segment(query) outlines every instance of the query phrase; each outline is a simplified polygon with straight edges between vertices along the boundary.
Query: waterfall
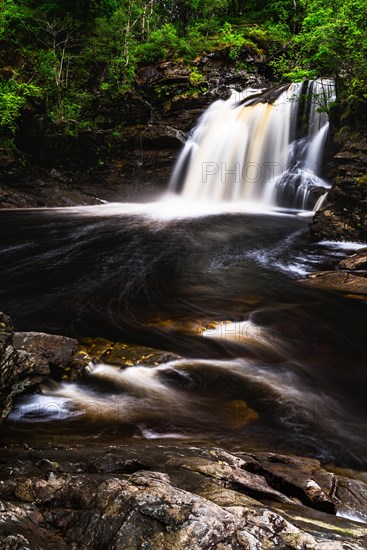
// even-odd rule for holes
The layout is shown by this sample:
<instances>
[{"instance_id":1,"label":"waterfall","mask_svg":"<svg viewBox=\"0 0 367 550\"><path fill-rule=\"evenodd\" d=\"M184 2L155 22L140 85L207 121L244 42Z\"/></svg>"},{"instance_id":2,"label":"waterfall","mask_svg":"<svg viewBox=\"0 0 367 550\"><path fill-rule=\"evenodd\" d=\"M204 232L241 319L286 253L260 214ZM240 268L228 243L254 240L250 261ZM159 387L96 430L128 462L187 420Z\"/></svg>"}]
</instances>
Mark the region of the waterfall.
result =
<instances>
[{"instance_id":1,"label":"waterfall","mask_svg":"<svg viewBox=\"0 0 367 550\"><path fill-rule=\"evenodd\" d=\"M329 124L325 108L334 95L334 83L329 78L316 81L285 85L267 91L248 89L240 93L233 91L229 99L225 101L219 100L212 104L202 116L187 142L178 160L170 182L170 190L181 195L184 199L196 201L217 202L243 201L257 203L268 209L276 207L312 210L329 187L328 183L321 178L322 159L328 132Z\"/></svg>"}]
</instances>

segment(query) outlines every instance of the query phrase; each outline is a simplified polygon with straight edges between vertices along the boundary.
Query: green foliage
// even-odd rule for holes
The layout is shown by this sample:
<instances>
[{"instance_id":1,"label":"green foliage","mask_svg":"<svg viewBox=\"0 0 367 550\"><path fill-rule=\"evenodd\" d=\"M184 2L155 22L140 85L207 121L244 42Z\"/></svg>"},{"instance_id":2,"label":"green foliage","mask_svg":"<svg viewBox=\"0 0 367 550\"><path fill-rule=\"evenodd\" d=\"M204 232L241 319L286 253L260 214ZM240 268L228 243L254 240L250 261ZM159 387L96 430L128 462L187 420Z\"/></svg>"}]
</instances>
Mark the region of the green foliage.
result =
<instances>
[{"instance_id":1,"label":"green foliage","mask_svg":"<svg viewBox=\"0 0 367 550\"><path fill-rule=\"evenodd\" d=\"M38 87L29 83L18 83L15 79L6 80L0 77L0 127L6 128L14 133L16 129L16 122L20 114L21 110L26 104L29 98L39 96L40 91Z\"/></svg>"},{"instance_id":2,"label":"green foliage","mask_svg":"<svg viewBox=\"0 0 367 550\"><path fill-rule=\"evenodd\" d=\"M151 62L162 61L166 59L174 59L187 52L189 48L185 42L179 38L176 28L171 23L166 23L159 29L155 30L150 33L148 40L144 43L136 47L136 52L142 62Z\"/></svg>"},{"instance_id":3,"label":"green foliage","mask_svg":"<svg viewBox=\"0 0 367 550\"><path fill-rule=\"evenodd\" d=\"M49 110L49 117L53 124L58 128L59 132L67 136L75 137L82 130L94 127L94 122L85 117L84 113L91 100L91 95L86 92L78 92L80 93L66 95L62 97L62 99Z\"/></svg>"},{"instance_id":4,"label":"green foliage","mask_svg":"<svg viewBox=\"0 0 367 550\"><path fill-rule=\"evenodd\" d=\"M335 79L339 98L357 102L366 100L367 68L367 4L365 0L342 0L337 3L326 0L311 0L307 5L299 31L293 38L286 51L271 63L280 78L293 79L311 78L317 76L329 76Z\"/></svg>"},{"instance_id":5,"label":"green foliage","mask_svg":"<svg viewBox=\"0 0 367 550\"><path fill-rule=\"evenodd\" d=\"M195 66L195 58L215 52L227 57L229 62L250 71L254 53L272 69L274 77L279 80L296 81L328 75L336 80L338 99L344 102L346 117L357 111L361 103L367 103L367 0L341 0L337 3L327 0L215 0L168 0L164 2L155 0L0 0L0 125L6 133L15 132L23 109L32 109L56 131L71 136L86 128L96 127L104 121L90 115L99 103L108 109L127 92L135 90L137 69L145 65L170 60L182 60L190 71L191 88L181 93L193 94L205 88L205 78Z\"/></svg>"},{"instance_id":6,"label":"green foliage","mask_svg":"<svg viewBox=\"0 0 367 550\"><path fill-rule=\"evenodd\" d=\"M195 87L200 86L200 85L205 83L205 76L198 71L196 67L194 67L191 71L189 78L191 85L193 85Z\"/></svg>"},{"instance_id":7,"label":"green foliage","mask_svg":"<svg viewBox=\"0 0 367 550\"><path fill-rule=\"evenodd\" d=\"M248 50L257 53L261 53L255 42L250 38L251 32L253 37L255 37L255 33L251 29L250 33L248 28L234 28L230 22L226 21L220 30L221 32L222 40L221 41L223 46L229 48L229 59L236 60L240 57L241 51Z\"/></svg>"}]
</instances>

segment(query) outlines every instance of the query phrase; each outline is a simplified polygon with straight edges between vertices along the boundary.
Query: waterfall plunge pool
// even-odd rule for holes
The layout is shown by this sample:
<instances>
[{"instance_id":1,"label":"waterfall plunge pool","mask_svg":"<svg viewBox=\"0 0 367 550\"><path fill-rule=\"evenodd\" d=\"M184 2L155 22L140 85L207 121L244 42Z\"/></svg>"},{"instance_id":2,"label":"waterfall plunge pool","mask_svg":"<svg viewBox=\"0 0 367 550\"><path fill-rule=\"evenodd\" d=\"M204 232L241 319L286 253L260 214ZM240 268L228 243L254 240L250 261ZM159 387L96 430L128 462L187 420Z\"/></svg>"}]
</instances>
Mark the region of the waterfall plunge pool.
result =
<instances>
[{"instance_id":1,"label":"waterfall plunge pool","mask_svg":"<svg viewBox=\"0 0 367 550\"><path fill-rule=\"evenodd\" d=\"M106 205L79 209L8 210L0 212L1 248L1 308L12 316L18 330L34 330L77 336L94 336L143 344L175 353L180 357L158 366L134 367L122 370L109 366L97 366L78 384L61 383L19 403L8 424L12 434L37 429L39 437L81 436L159 438L171 437L207 439L234 447L244 444L260 448L269 447L314 455L326 460L348 465L366 465L367 450L364 435L367 417L364 390L366 386L365 351L365 303L302 287L296 280L306 273L333 266L346 252L336 243L308 243L306 219L298 216L227 212L206 215L158 216L146 204L128 214L129 206ZM197 324L208 328L200 335L189 329Z\"/></svg>"},{"instance_id":2,"label":"waterfall plunge pool","mask_svg":"<svg viewBox=\"0 0 367 550\"><path fill-rule=\"evenodd\" d=\"M353 244L309 243L306 219L321 205L327 186L321 166L329 127L324 108L335 92L332 81L325 79L315 82L286 86L262 95L252 89L213 104L200 119L178 161L170 183L170 193L154 204L110 204L94 207L0 211L0 307L13 318L18 330L50 332L74 336L106 337L114 341L129 341L178 354L159 365L132 366L123 370L106 365L94 365L78 384L62 383L47 387L42 394L20 400L7 425L11 434L30 433L34 437L115 438L196 438L215 441L235 448L248 447L290 450L341 464L367 467L366 423L365 303L299 286L297 279L317 270L332 268Z\"/></svg>"}]
</instances>

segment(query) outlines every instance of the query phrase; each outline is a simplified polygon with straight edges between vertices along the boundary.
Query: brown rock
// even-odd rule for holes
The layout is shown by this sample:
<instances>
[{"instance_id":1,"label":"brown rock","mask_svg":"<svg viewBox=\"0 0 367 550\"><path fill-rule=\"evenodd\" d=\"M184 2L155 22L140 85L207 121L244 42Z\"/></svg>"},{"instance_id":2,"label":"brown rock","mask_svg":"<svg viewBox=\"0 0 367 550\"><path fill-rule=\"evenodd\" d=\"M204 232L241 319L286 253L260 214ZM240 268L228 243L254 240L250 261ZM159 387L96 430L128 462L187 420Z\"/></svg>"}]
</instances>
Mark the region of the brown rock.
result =
<instances>
[{"instance_id":1,"label":"brown rock","mask_svg":"<svg viewBox=\"0 0 367 550\"><path fill-rule=\"evenodd\" d=\"M78 341L74 339L62 336L35 332L15 332L13 339L13 345L16 349L25 351L32 354L45 359L50 363L62 369L70 363L77 348Z\"/></svg>"},{"instance_id":2,"label":"brown rock","mask_svg":"<svg viewBox=\"0 0 367 550\"><path fill-rule=\"evenodd\" d=\"M354 270L367 269L367 248L363 248L356 253L346 258L339 263L339 268L349 270Z\"/></svg>"},{"instance_id":3,"label":"brown rock","mask_svg":"<svg viewBox=\"0 0 367 550\"><path fill-rule=\"evenodd\" d=\"M140 550L143 543L146 550L167 550L173 548L184 550L235 550L248 549L269 550L274 548L296 550L361 550L366 547L367 528L363 525L292 502L287 498L272 500L271 492L258 492L256 499L246 494L250 484L258 486L261 476L243 471L244 466L277 458L278 464L289 465L289 475L295 479L297 474L290 474L290 469L306 471L313 468L322 471L317 461L282 455L232 455L221 449L194 447L186 444L169 446L132 444L108 447L108 464L106 468L90 469L93 464L103 461L105 447L88 446L88 456L82 447L74 449L68 447L47 450L49 463L58 465L50 471L38 458L45 455L45 449L33 450L33 472L29 464L29 450L2 449L2 460L0 464L0 540L4 548L41 548L47 550L53 548L120 548L124 550ZM236 479L246 479L246 483L227 485ZM133 463L136 470L124 470L124 466ZM261 486L266 487L267 483L261 480ZM21 465L27 461L26 469Z\"/></svg>"},{"instance_id":4,"label":"brown rock","mask_svg":"<svg viewBox=\"0 0 367 550\"><path fill-rule=\"evenodd\" d=\"M337 476L336 496L340 502L338 509L339 513L352 517L367 523L367 484L362 481L341 476Z\"/></svg>"},{"instance_id":5,"label":"brown rock","mask_svg":"<svg viewBox=\"0 0 367 550\"><path fill-rule=\"evenodd\" d=\"M281 489L288 494L300 499L300 501L317 509L331 513L335 513L338 500L334 498L335 475L322 469L319 461L315 459L294 457L288 455L274 454L263 455L260 452L258 456L259 461L257 465L251 464L250 467L253 471L261 472L273 488Z\"/></svg>"},{"instance_id":6,"label":"brown rock","mask_svg":"<svg viewBox=\"0 0 367 550\"><path fill-rule=\"evenodd\" d=\"M115 365L123 368L135 365L154 366L179 358L178 356L167 352L143 346L134 345L117 342L113 342L103 338L84 338L79 341L78 354L84 355L86 365L91 361L95 363L101 362L106 364Z\"/></svg>"},{"instance_id":7,"label":"brown rock","mask_svg":"<svg viewBox=\"0 0 367 550\"><path fill-rule=\"evenodd\" d=\"M14 397L41 383L49 374L49 369L48 362L45 358L34 355L22 350L16 350L12 344L13 338L12 328L10 319L3 314L0 314L0 423L7 417L12 408Z\"/></svg>"},{"instance_id":8,"label":"brown rock","mask_svg":"<svg viewBox=\"0 0 367 550\"><path fill-rule=\"evenodd\" d=\"M326 271L322 272L318 272L314 273L307 278L299 281L301 284L325 290L335 291L350 295L367 295L367 279L366 277L350 273L337 271Z\"/></svg>"}]
</instances>

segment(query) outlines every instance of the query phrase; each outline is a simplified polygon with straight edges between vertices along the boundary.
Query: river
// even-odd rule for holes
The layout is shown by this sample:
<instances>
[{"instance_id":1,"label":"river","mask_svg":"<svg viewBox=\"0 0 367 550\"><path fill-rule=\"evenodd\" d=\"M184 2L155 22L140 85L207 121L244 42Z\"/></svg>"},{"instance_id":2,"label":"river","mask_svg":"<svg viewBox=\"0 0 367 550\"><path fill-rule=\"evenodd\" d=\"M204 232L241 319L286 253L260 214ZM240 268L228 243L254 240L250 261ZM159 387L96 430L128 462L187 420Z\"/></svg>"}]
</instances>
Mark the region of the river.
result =
<instances>
[{"instance_id":1,"label":"river","mask_svg":"<svg viewBox=\"0 0 367 550\"><path fill-rule=\"evenodd\" d=\"M92 207L55 209L9 210L0 211L1 259L0 307L13 318L17 330L42 331L74 336L96 336L141 344L175 353L179 356L158 366L133 367L123 370L101 365L94 366L80 384L60 383L46 389L42 395L22 399L7 425L12 434L24 431L41 434L122 438L195 438L214 441L230 448L246 447L281 449L316 456L327 462L366 468L367 458L366 425L365 302L303 287L297 280L315 270L333 267L349 251L359 247L350 243L310 243L308 236L309 215L281 208L271 213L246 211L233 205L195 205L166 198L153 204L114 204Z\"/></svg>"}]
</instances>

